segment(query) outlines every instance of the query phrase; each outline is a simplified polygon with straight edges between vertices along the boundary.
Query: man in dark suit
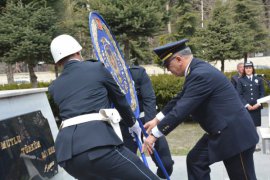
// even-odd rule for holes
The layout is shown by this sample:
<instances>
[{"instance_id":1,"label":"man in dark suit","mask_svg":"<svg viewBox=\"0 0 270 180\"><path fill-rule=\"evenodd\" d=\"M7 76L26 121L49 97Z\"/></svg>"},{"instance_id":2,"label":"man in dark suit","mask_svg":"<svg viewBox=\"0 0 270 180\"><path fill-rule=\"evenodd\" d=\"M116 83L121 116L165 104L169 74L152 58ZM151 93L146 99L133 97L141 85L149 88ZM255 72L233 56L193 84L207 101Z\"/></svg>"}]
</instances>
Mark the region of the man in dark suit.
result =
<instances>
[{"instance_id":1,"label":"man in dark suit","mask_svg":"<svg viewBox=\"0 0 270 180\"><path fill-rule=\"evenodd\" d=\"M135 87L139 104L140 114L140 118L143 124L151 120L155 117L156 113L156 99L154 91L152 85L151 81L144 68L140 66L131 66L129 69L132 76L132 78L135 84ZM174 161L172 159L167 141L165 137L164 136L160 138L159 138L157 142L155 144L155 148L160 157L161 160L169 176L172 174ZM122 123L121 129L123 134L124 145L136 154L138 149L137 145L134 141L133 138L128 131L128 129L126 125ZM166 178L158 164L153 154L151 157L155 163L158 168L157 171L157 175L162 178Z\"/></svg>"},{"instance_id":2,"label":"man in dark suit","mask_svg":"<svg viewBox=\"0 0 270 180\"><path fill-rule=\"evenodd\" d=\"M144 142L143 150L147 150L152 154L152 145L158 138L169 133L181 123L190 114L192 114L193 119L197 121L206 133L201 138L187 155L187 168L189 180L205 180L210 179L210 170L209 166L214 163L219 161L223 161L229 176L231 180L242 180L244 179L255 180L256 178L253 157L255 146L259 139L255 128L251 118L247 111L241 102L239 96L230 82L221 72L204 61L194 58L189 47L186 46L187 39L183 40L160 47L154 50L157 55L163 60L167 69L177 76L185 76L185 82L183 86L183 90L164 107L160 113L151 121L145 124L145 127L150 134Z\"/></svg>"},{"instance_id":3,"label":"man in dark suit","mask_svg":"<svg viewBox=\"0 0 270 180\"><path fill-rule=\"evenodd\" d=\"M235 75L231 77L231 81L233 85L235 88L236 90L237 86L237 85L239 78L241 78L244 71L244 63L240 62L242 63L238 63L237 66L237 72L239 72Z\"/></svg>"},{"instance_id":4,"label":"man in dark suit","mask_svg":"<svg viewBox=\"0 0 270 180\"><path fill-rule=\"evenodd\" d=\"M80 44L72 37L68 35L60 35L53 40L51 44L51 51L56 64L64 66L62 73L49 87L49 92L58 106L60 111L60 115L63 121L62 126L57 136L55 144L56 154L58 163L70 174L78 179L96 179L101 180L126 178L135 180L140 179L158 179L143 163L135 154L123 146L123 143L114 131L111 125L102 118L99 112L100 109L106 109L111 107L110 101L112 101L122 118L130 128L130 131L140 135L140 128L129 105L120 89L110 73L105 68L101 62L83 61L80 52L82 48Z\"/></svg>"}]
</instances>

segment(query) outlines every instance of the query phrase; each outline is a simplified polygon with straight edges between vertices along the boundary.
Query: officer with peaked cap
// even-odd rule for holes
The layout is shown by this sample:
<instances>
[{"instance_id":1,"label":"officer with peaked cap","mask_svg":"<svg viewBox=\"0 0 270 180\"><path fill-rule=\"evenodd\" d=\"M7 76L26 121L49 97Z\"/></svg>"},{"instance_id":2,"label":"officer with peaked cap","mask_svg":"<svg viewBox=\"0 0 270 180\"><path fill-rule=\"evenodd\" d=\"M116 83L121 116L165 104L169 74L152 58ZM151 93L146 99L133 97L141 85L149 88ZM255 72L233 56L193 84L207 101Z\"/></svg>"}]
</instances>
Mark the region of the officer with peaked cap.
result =
<instances>
[{"instance_id":1,"label":"officer with peaked cap","mask_svg":"<svg viewBox=\"0 0 270 180\"><path fill-rule=\"evenodd\" d=\"M72 37L68 35L60 35L51 41L51 52L56 64L64 66L61 74L49 87L49 92L58 106L60 111L60 115L63 121L55 142L57 161L66 171L77 179L96 179L100 180L115 179L121 179L125 178L134 180L143 179L158 179L143 163L135 154L123 146L123 143L114 131L111 125L99 113L100 109L105 109L110 108L110 102L112 101L123 119L130 128L130 131L140 135L140 128L128 103L125 98L125 96L121 91L111 75L105 68L101 62L83 61L80 52L82 49L81 45ZM109 114L109 119L115 117L116 112L112 110L113 114Z\"/></svg>"},{"instance_id":2,"label":"officer with peaked cap","mask_svg":"<svg viewBox=\"0 0 270 180\"><path fill-rule=\"evenodd\" d=\"M257 127L261 126L261 111L262 107L260 103L257 103L257 99L264 97L265 92L263 82L263 80L255 74L255 70L252 62L248 61L244 63L244 70L242 78L240 78L238 84L237 89L240 95L243 104L247 109L253 120L255 126ZM257 144L256 149L256 150L260 150L260 148Z\"/></svg>"},{"instance_id":3,"label":"officer with peaked cap","mask_svg":"<svg viewBox=\"0 0 270 180\"><path fill-rule=\"evenodd\" d=\"M165 45L153 50L163 61L166 68L176 76L185 76L185 81L182 91L168 103L156 117L151 121L145 124L145 127L150 134L145 140L143 146L143 150L147 150L152 154L152 146L158 138L168 134L176 128L179 124L183 122L186 117L191 114L194 120L197 121L205 132L205 133L187 155L187 171L189 180L197 180L201 179L206 180L210 179L210 165L219 161L223 161L229 176L230 180L242 180L244 179L255 180L256 178L253 157L255 146L259 138L251 118L249 114L241 102L239 96L230 82L221 72L208 63L193 57L190 48L186 46L187 38L183 40Z\"/></svg>"},{"instance_id":4,"label":"officer with peaked cap","mask_svg":"<svg viewBox=\"0 0 270 180\"><path fill-rule=\"evenodd\" d=\"M129 69L133 79L138 99L140 112L140 118L143 124L151 120L155 117L156 113L156 98L155 93L153 89L151 81L144 68L140 66L133 65ZM155 144L155 148L169 176L172 174L174 161L172 159L168 143L165 137L161 137ZM134 142L133 137L129 133L126 126L122 123L121 129L123 134L124 145L136 154L138 148L136 142ZM162 178L166 178L158 164L153 154L151 157L155 163L157 167L157 175Z\"/></svg>"}]
</instances>

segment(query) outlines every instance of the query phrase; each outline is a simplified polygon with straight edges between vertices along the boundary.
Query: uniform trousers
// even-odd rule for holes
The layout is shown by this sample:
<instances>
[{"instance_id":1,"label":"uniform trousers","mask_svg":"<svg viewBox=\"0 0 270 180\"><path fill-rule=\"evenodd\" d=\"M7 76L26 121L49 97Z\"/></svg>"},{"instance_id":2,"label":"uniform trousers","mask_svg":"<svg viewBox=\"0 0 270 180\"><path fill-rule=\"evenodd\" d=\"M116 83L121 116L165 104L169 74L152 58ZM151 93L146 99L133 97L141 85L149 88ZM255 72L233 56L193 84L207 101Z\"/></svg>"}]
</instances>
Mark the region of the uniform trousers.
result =
<instances>
[{"instance_id":1,"label":"uniform trousers","mask_svg":"<svg viewBox=\"0 0 270 180\"><path fill-rule=\"evenodd\" d=\"M209 157L208 142L208 135L204 135L197 143L189 153L187 156L187 161L188 179L191 180L210 180L210 170L209 166L213 163L210 163ZM230 180L256 180L256 177L254 165L253 155L255 148L255 146L229 158L223 160L223 162L227 171ZM232 147L226 147L229 148L234 148Z\"/></svg>"},{"instance_id":2,"label":"uniform trousers","mask_svg":"<svg viewBox=\"0 0 270 180\"><path fill-rule=\"evenodd\" d=\"M259 108L255 110L250 110L252 111L248 110L248 111L251 116L255 126L257 126L255 127L261 126L261 112L262 106L260 107ZM253 105L257 104L257 100L256 100L252 102L249 102L249 104L253 106Z\"/></svg>"},{"instance_id":3,"label":"uniform trousers","mask_svg":"<svg viewBox=\"0 0 270 180\"><path fill-rule=\"evenodd\" d=\"M159 138L158 139L155 143L154 149L155 148L169 176L172 174L173 170L173 166L174 162L172 159L170 151L169 146L165 137L166 136L163 136ZM121 127L121 129L123 136L124 145L134 153L137 154L138 147L136 143L133 139L133 137L129 134L128 130L129 129L125 127ZM162 178L166 178L161 169L162 168L159 168L158 164L154 156L154 154L152 154L151 157L154 162L158 168L157 171L157 175Z\"/></svg>"},{"instance_id":4,"label":"uniform trousers","mask_svg":"<svg viewBox=\"0 0 270 180\"><path fill-rule=\"evenodd\" d=\"M116 146L111 148L113 149L102 156L95 159L89 158L89 151L87 151L75 156L71 159L65 162L64 169L70 174L74 177L80 180L125 180L123 179L132 180L158 180L157 176L155 176L153 172L145 166L141 160L133 153L130 150L123 146Z\"/></svg>"}]
</instances>

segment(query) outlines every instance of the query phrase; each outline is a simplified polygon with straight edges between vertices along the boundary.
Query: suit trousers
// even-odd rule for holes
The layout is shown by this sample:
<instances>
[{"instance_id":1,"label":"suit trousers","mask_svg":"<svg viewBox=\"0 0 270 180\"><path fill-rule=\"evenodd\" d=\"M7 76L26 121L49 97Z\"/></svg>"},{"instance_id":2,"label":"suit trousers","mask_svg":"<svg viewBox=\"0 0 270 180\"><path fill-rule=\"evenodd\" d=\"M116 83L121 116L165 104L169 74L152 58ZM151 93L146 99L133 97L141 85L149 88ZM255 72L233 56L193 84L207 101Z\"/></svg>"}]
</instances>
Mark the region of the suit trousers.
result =
<instances>
[{"instance_id":1,"label":"suit trousers","mask_svg":"<svg viewBox=\"0 0 270 180\"><path fill-rule=\"evenodd\" d=\"M87 151L75 156L71 159L65 162L64 169L70 174L74 177L80 180L125 180L123 179L132 180L159 180L150 169L148 169L138 157L124 146L115 146L106 154L96 159L89 158L89 151Z\"/></svg>"},{"instance_id":2,"label":"suit trousers","mask_svg":"<svg viewBox=\"0 0 270 180\"><path fill-rule=\"evenodd\" d=\"M187 163L188 179L191 180L210 180L210 167L209 167L212 163L211 164L209 160L208 141L207 135L206 135L202 137L192 149L187 156ZM230 180L256 180L256 177L254 165L253 154L255 149L255 145L254 147L248 149L227 159L224 159L223 162L227 171ZM234 147L230 147L228 148L232 148Z\"/></svg>"}]
</instances>

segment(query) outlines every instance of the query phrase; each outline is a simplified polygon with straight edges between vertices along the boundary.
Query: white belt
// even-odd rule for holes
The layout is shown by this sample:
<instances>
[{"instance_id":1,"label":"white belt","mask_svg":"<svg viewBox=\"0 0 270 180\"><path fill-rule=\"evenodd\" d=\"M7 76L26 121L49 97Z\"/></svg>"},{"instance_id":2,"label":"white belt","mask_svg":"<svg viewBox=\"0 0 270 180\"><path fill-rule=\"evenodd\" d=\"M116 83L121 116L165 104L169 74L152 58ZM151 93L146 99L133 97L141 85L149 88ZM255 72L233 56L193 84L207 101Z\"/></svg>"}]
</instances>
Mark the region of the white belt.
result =
<instances>
[{"instance_id":1,"label":"white belt","mask_svg":"<svg viewBox=\"0 0 270 180\"><path fill-rule=\"evenodd\" d=\"M121 117L116 109L100 109L99 113L94 113L77 116L63 121L62 122L60 126L60 129L71 126L81 124L87 122L99 120L104 121L108 121L113 128L115 132L121 140L123 140L121 130L119 124L120 120L121 122Z\"/></svg>"}]
</instances>

